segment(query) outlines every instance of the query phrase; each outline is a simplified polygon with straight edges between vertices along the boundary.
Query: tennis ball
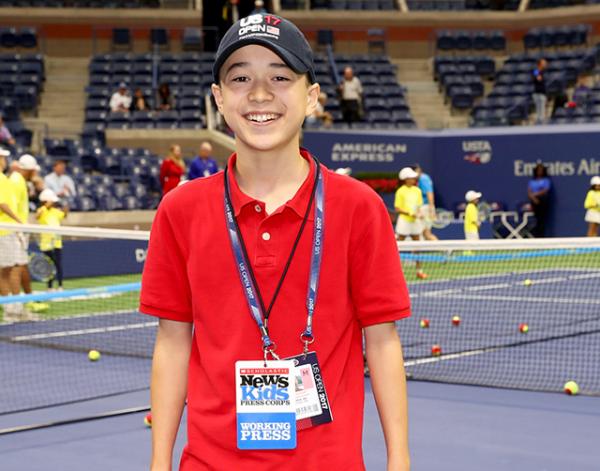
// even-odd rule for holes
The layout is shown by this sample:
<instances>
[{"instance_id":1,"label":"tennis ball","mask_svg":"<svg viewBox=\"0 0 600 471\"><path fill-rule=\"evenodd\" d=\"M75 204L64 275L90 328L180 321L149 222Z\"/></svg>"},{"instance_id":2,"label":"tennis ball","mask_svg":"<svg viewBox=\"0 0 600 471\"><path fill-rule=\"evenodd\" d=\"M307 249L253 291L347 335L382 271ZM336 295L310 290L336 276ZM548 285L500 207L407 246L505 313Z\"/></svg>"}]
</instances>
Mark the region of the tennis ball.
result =
<instances>
[{"instance_id":1,"label":"tennis ball","mask_svg":"<svg viewBox=\"0 0 600 471\"><path fill-rule=\"evenodd\" d=\"M577 395L579 392L579 388L578 384L574 381L569 381L565 383L564 388L564 392L569 395Z\"/></svg>"},{"instance_id":2,"label":"tennis ball","mask_svg":"<svg viewBox=\"0 0 600 471\"><path fill-rule=\"evenodd\" d=\"M431 352L432 356L440 356L442 352L441 347L441 346L436 344L431 347Z\"/></svg>"},{"instance_id":3,"label":"tennis ball","mask_svg":"<svg viewBox=\"0 0 600 471\"><path fill-rule=\"evenodd\" d=\"M147 426L145 427L151 428L152 426L152 417L151 413L148 413L144 418L144 424Z\"/></svg>"},{"instance_id":4,"label":"tennis ball","mask_svg":"<svg viewBox=\"0 0 600 471\"><path fill-rule=\"evenodd\" d=\"M95 350L90 350L88 354L88 357L90 361L97 361L100 359L101 355L99 351Z\"/></svg>"},{"instance_id":5,"label":"tennis ball","mask_svg":"<svg viewBox=\"0 0 600 471\"><path fill-rule=\"evenodd\" d=\"M461 321L461 320L460 316L456 315L452 317L452 325L455 326L459 326Z\"/></svg>"},{"instance_id":6,"label":"tennis ball","mask_svg":"<svg viewBox=\"0 0 600 471\"><path fill-rule=\"evenodd\" d=\"M528 324L524 323L523 323L519 325L519 331L522 333L528 333L529 329L529 328Z\"/></svg>"},{"instance_id":7,"label":"tennis ball","mask_svg":"<svg viewBox=\"0 0 600 471\"><path fill-rule=\"evenodd\" d=\"M429 319L424 318L422 319L421 319L419 324L421 328L428 328L430 324L430 323Z\"/></svg>"},{"instance_id":8,"label":"tennis ball","mask_svg":"<svg viewBox=\"0 0 600 471\"><path fill-rule=\"evenodd\" d=\"M531 279L525 279L523 283L523 285L529 287L527 286L531 286L533 282L532 281Z\"/></svg>"}]
</instances>

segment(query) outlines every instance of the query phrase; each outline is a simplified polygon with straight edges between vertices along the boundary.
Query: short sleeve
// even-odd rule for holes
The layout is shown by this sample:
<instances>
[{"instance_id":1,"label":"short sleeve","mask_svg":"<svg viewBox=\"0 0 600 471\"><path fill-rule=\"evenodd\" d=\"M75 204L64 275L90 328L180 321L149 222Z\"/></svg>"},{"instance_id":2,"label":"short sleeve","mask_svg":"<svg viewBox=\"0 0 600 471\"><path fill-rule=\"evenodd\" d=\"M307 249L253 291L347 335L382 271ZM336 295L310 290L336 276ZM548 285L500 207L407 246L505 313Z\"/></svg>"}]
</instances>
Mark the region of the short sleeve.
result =
<instances>
[{"instance_id":1,"label":"short sleeve","mask_svg":"<svg viewBox=\"0 0 600 471\"><path fill-rule=\"evenodd\" d=\"M354 217L354 224L360 226L356 232L357 237L351 241L350 262L350 276L351 294L358 320L362 327L398 320L410 316L410 301L406 284L402 271L400 258L392 226L388 212L383 202L377 195L373 194L369 206L361 217Z\"/></svg>"},{"instance_id":2,"label":"short sleeve","mask_svg":"<svg viewBox=\"0 0 600 471\"><path fill-rule=\"evenodd\" d=\"M401 208L402 206L402 193L400 189L400 187L396 192L395 194L394 205L395 208Z\"/></svg>"},{"instance_id":3,"label":"short sleeve","mask_svg":"<svg viewBox=\"0 0 600 471\"><path fill-rule=\"evenodd\" d=\"M186 253L181 246L183 238L175 235L175 226L169 216L168 200L163 200L157 212L152 228L142 279L142 287L140 299L140 312L162 318L184 322L192 322L191 292L187 274Z\"/></svg>"}]
</instances>

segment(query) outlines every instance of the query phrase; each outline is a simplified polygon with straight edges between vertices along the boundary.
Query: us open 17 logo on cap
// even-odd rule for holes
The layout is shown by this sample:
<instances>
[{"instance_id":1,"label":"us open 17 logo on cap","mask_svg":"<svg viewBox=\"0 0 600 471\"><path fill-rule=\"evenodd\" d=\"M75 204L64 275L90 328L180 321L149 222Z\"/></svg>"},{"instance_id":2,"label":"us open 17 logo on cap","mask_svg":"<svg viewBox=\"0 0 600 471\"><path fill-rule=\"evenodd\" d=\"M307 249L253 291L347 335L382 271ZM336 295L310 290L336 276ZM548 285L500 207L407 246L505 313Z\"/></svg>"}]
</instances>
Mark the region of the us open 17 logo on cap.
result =
<instances>
[{"instance_id":1,"label":"us open 17 logo on cap","mask_svg":"<svg viewBox=\"0 0 600 471\"><path fill-rule=\"evenodd\" d=\"M246 17L240 20L240 27L238 31L238 36L243 36L250 33L264 33L278 37L280 34L280 30L277 26L282 20L276 16L270 15L264 15L257 14Z\"/></svg>"}]
</instances>

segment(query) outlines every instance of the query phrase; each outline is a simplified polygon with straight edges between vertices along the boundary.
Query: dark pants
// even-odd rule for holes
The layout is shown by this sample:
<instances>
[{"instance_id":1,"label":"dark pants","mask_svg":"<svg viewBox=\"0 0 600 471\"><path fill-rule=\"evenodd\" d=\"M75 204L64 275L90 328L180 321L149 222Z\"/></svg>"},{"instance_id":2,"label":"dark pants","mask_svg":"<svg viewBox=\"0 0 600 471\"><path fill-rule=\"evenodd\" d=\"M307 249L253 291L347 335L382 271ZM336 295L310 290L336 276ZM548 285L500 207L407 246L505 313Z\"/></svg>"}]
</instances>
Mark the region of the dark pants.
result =
<instances>
[{"instance_id":1,"label":"dark pants","mask_svg":"<svg viewBox=\"0 0 600 471\"><path fill-rule=\"evenodd\" d=\"M536 238L541 237L545 237L546 224L549 207L547 197L538 197L539 201L539 204L532 203L532 209L536 220L536 224L532 231L532 233Z\"/></svg>"},{"instance_id":2,"label":"dark pants","mask_svg":"<svg viewBox=\"0 0 600 471\"><path fill-rule=\"evenodd\" d=\"M62 287L63 281L62 255L62 249L55 249L48 251L43 251L43 254L49 257L53 262L56 268L56 277L48 281L48 288L52 288L54 280L56 280L59 287Z\"/></svg>"},{"instance_id":3,"label":"dark pants","mask_svg":"<svg viewBox=\"0 0 600 471\"><path fill-rule=\"evenodd\" d=\"M355 122L360 121L360 106L358 100L341 100L340 104L343 118L343 120L349 124Z\"/></svg>"}]
</instances>

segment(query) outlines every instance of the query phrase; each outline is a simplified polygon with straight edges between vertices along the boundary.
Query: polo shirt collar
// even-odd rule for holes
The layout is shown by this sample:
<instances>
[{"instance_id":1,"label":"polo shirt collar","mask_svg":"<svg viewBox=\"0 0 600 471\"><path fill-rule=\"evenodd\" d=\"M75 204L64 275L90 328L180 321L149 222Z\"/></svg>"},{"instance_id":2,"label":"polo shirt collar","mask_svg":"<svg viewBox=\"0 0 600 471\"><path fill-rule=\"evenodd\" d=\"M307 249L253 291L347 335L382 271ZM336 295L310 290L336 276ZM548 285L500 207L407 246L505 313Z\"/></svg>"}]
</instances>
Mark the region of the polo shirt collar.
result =
<instances>
[{"instance_id":1,"label":"polo shirt collar","mask_svg":"<svg viewBox=\"0 0 600 471\"><path fill-rule=\"evenodd\" d=\"M291 208L300 218L304 217L313 186L316 168L316 164L310 153L301 147L300 153L303 158L308 161L310 166L309 173L305 180L292 199L288 201L274 212L273 214L281 212L286 208ZM229 159L228 164L228 175L231 198L235 216L238 217L242 210L249 206L255 207L258 203L264 209L265 204L261 201L253 198L245 194L240 188L235 178L234 170L237 157L237 153L233 153ZM313 211L309 211L308 220L314 219Z\"/></svg>"}]
</instances>

